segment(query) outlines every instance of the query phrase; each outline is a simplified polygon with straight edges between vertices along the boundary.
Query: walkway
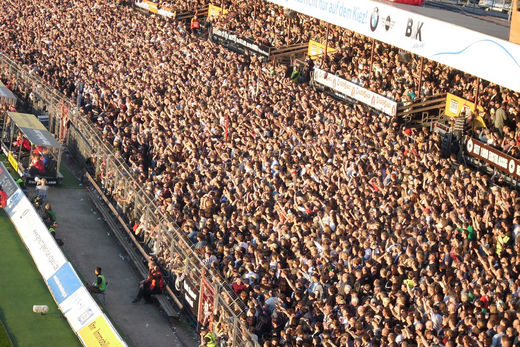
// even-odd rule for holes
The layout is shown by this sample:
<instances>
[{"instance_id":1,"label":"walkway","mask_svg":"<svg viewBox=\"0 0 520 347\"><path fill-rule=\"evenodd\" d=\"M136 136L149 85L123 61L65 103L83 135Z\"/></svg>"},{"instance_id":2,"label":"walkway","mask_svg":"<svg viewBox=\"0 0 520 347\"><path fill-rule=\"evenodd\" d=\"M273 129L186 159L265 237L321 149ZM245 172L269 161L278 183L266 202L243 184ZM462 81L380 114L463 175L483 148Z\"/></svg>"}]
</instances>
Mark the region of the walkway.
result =
<instances>
[{"instance_id":1,"label":"walkway","mask_svg":"<svg viewBox=\"0 0 520 347\"><path fill-rule=\"evenodd\" d=\"M49 199L56 214L58 223L57 236L64 241L63 249L69 259L74 265L78 273L85 281L93 282L95 278L93 271L96 266L100 266L109 283L106 296L105 309L111 320L130 346L178 346L182 347L199 345L193 328L182 318L170 325L157 306L142 303L136 304L130 303L137 293L138 283L143 278L138 278L132 266L126 258L123 250L108 230L106 225L92 205L84 188L76 181L59 188L51 188L49 192ZM74 163L65 154L63 163L74 172Z\"/></svg>"}]
</instances>

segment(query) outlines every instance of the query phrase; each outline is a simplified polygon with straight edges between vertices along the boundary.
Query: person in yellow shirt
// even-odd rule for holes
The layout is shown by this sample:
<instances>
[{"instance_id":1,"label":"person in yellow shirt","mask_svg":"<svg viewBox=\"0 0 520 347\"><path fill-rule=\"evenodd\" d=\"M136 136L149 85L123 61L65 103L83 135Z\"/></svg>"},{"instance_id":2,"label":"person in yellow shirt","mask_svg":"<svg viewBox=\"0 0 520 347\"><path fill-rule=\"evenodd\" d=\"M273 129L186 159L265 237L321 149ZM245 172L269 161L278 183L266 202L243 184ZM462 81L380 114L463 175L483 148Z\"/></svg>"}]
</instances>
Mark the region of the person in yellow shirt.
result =
<instances>
[{"instance_id":1,"label":"person in yellow shirt","mask_svg":"<svg viewBox=\"0 0 520 347\"><path fill-rule=\"evenodd\" d=\"M508 244L511 239L511 238L506 232L503 228L499 231L499 235L497 236L496 249L496 254L500 256L504 248L507 247Z\"/></svg>"}]
</instances>

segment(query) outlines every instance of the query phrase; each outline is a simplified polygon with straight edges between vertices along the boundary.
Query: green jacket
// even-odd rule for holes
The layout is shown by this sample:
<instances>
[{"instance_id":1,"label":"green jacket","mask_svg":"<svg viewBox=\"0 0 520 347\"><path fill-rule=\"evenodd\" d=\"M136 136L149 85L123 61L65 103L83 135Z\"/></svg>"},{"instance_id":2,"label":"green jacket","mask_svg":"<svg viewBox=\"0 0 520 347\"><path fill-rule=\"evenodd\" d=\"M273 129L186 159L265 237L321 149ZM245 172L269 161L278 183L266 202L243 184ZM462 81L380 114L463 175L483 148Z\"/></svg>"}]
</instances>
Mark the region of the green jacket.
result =
<instances>
[{"instance_id":1,"label":"green jacket","mask_svg":"<svg viewBox=\"0 0 520 347\"><path fill-rule=\"evenodd\" d=\"M212 332L208 332L208 333L204 335L205 346L210 347L217 347L219 346L217 340L215 336Z\"/></svg>"}]
</instances>

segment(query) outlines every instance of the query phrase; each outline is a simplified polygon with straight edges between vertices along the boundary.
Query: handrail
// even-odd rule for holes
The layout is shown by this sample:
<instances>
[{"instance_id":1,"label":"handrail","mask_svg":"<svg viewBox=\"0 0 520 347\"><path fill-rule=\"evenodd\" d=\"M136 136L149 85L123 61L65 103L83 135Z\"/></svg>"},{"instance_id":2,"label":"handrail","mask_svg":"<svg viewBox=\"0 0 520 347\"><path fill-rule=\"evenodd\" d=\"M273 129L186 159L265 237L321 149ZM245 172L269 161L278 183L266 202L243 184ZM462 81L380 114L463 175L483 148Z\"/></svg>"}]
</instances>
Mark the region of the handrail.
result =
<instances>
[{"instance_id":1,"label":"handrail","mask_svg":"<svg viewBox=\"0 0 520 347\"><path fill-rule=\"evenodd\" d=\"M101 196L104 201L118 220L123 227L128 236L141 254L146 260L149 256L147 252L146 252L139 242L135 237L111 202L107 198L103 193ZM166 284L166 289L179 308L179 309L183 310L183 304L181 303L173 292L168 284ZM102 190L92 176L88 172L85 174L90 183L96 190L96 191L101 192Z\"/></svg>"},{"instance_id":2,"label":"handrail","mask_svg":"<svg viewBox=\"0 0 520 347\"><path fill-rule=\"evenodd\" d=\"M300 44L295 44L282 47L274 49L271 53L273 55L283 54L284 53L296 51L303 49L305 49L306 52L308 48L308 43L298 43Z\"/></svg>"},{"instance_id":3,"label":"handrail","mask_svg":"<svg viewBox=\"0 0 520 347\"><path fill-rule=\"evenodd\" d=\"M196 12L199 17L199 18L203 18L207 17L209 8L209 4L195 10L191 10L183 11L178 13L175 19L179 21L187 19L191 19L195 14Z\"/></svg>"},{"instance_id":4,"label":"handrail","mask_svg":"<svg viewBox=\"0 0 520 347\"><path fill-rule=\"evenodd\" d=\"M425 97L423 98L417 99L407 104L399 105L397 109L397 116L401 117L417 113L434 109L444 109L446 102L446 94L437 94L439 95Z\"/></svg>"}]
</instances>

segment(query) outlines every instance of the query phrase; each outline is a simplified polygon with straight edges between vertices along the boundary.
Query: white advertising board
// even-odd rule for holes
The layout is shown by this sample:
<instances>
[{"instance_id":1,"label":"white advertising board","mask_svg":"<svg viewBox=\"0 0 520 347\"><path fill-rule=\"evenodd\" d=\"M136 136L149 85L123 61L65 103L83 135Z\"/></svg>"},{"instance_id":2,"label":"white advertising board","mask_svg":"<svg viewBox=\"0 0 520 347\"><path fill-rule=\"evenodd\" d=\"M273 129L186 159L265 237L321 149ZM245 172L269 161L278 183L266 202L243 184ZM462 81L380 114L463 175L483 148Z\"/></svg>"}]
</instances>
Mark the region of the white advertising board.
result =
<instances>
[{"instance_id":1,"label":"white advertising board","mask_svg":"<svg viewBox=\"0 0 520 347\"><path fill-rule=\"evenodd\" d=\"M67 319L71 327L85 346L127 346L109 320L103 313L82 282L72 266L68 261L29 200L16 184L3 163L0 162L0 186L8 196L7 205L4 209L32 257L56 303Z\"/></svg>"},{"instance_id":2,"label":"white advertising board","mask_svg":"<svg viewBox=\"0 0 520 347\"><path fill-rule=\"evenodd\" d=\"M5 210L33 258L35 263L43 278L46 279L52 276L60 267L64 265L67 261L61 250L58 246L28 199L19 188L9 199Z\"/></svg>"},{"instance_id":3,"label":"white advertising board","mask_svg":"<svg viewBox=\"0 0 520 347\"><path fill-rule=\"evenodd\" d=\"M366 0L267 0L273 3L354 31L457 69L482 78L513 90L520 92L520 45L505 41L452 24L413 13L375 1Z\"/></svg>"},{"instance_id":4,"label":"white advertising board","mask_svg":"<svg viewBox=\"0 0 520 347\"><path fill-rule=\"evenodd\" d=\"M392 116L396 115L397 106L396 102L346 80L338 77L321 69L315 68L313 80L333 90L351 98L359 101L373 108Z\"/></svg>"},{"instance_id":5,"label":"white advertising board","mask_svg":"<svg viewBox=\"0 0 520 347\"><path fill-rule=\"evenodd\" d=\"M102 313L96 303L90 295L84 286L76 291L60 304L61 309L74 331L78 331L90 323Z\"/></svg>"}]
</instances>

